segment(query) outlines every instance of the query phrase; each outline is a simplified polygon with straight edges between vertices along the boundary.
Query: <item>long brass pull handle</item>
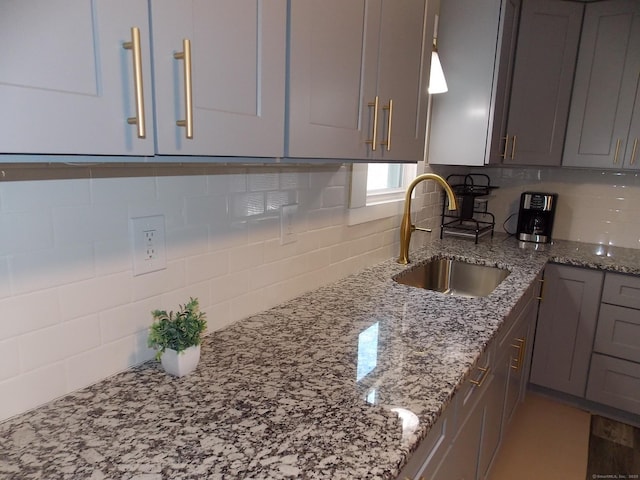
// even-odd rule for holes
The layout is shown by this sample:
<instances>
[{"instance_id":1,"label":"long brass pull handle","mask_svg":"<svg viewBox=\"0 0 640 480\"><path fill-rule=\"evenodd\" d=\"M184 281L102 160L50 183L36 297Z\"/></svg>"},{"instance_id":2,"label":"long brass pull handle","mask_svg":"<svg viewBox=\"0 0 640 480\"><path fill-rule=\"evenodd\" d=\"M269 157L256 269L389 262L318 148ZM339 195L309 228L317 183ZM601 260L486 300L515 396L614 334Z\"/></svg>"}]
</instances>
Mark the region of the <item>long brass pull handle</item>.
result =
<instances>
[{"instance_id":1,"label":"long brass pull handle","mask_svg":"<svg viewBox=\"0 0 640 480\"><path fill-rule=\"evenodd\" d=\"M379 100L379 96L375 96L374 102L368 102L368 107L374 107L373 123L372 134L372 139L365 142L366 144L370 144L372 152L377 150L377 130L378 118Z\"/></svg>"},{"instance_id":2,"label":"long brass pull handle","mask_svg":"<svg viewBox=\"0 0 640 480\"><path fill-rule=\"evenodd\" d=\"M512 143L511 158L512 160L516 160L515 159L516 143L517 137L515 134L512 139Z\"/></svg>"},{"instance_id":3,"label":"long brass pull handle","mask_svg":"<svg viewBox=\"0 0 640 480\"><path fill-rule=\"evenodd\" d=\"M127 118L127 123L137 125L137 137L144 139L146 136L146 127L144 103L143 83L142 74L142 61L140 35L140 31L138 27L131 27L131 41L123 43L123 49L132 50L135 95L136 111L136 116Z\"/></svg>"},{"instance_id":4,"label":"long brass pull handle","mask_svg":"<svg viewBox=\"0 0 640 480\"><path fill-rule=\"evenodd\" d=\"M483 368L485 367L476 367L482 374L480 378L477 380L473 379L469 379L469 382L476 386L481 387L489 373L489 367Z\"/></svg>"},{"instance_id":5,"label":"long brass pull handle","mask_svg":"<svg viewBox=\"0 0 640 480\"><path fill-rule=\"evenodd\" d=\"M518 349L518 355L516 360L515 358L515 365L511 363L510 367L514 370L518 372L521 368L524 360L525 340L524 338L518 338L514 340L519 343L515 344L511 344L511 347Z\"/></svg>"},{"instance_id":6,"label":"long brass pull handle","mask_svg":"<svg viewBox=\"0 0 640 480\"><path fill-rule=\"evenodd\" d=\"M386 146L386 150L390 152L391 146L392 120L393 116L393 100L389 98L389 105L383 106L383 110L387 110L388 112L387 135L387 139L380 144Z\"/></svg>"},{"instance_id":7,"label":"long brass pull handle","mask_svg":"<svg viewBox=\"0 0 640 480\"><path fill-rule=\"evenodd\" d=\"M622 139L618 138L616 143L616 147L615 152L614 159L613 163L616 164L618 163L619 152L620 148L621 140Z\"/></svg>"},{"instance_id":8,"label":"long brass pull handle","mask_svg":"<svg viewBox=\"0 0 640 480\"><path fill-rule=\"evenodd\" d=\"M509 140L509 136L508 134L502 138L506 141L505 142L504 150L501 156L503 160L505 160L507 159L507 155Z\"/></svg>"},{"instance_id":9,"label":"long brass pull handle","mask_svg":"<svg viewBox=\"0 0 640 480\"><path fill-rule=\"evenodd\" d=\"M177 120L176 123L178 127L185 127L186 131L186 139L193 139L193 106L192 83L192 76L191 43L189 39L185 38L183 41L183 51L181 52L174 53L174 58L180 60L180 59L184 60L184 81L185 103L185 108L186 116L185 120Z\"/></svg>"},{"instance_id":10,"label":"long brass pull handle","mask_svg":"<svg viewBox=\"0 0 640 480\"><path fill-rule=\"evenodd\" d=\"M634 165L636 157L637 148L638 144L638 138L635 138L631 156L630 165Z\"/></svg>"}]
</instances>

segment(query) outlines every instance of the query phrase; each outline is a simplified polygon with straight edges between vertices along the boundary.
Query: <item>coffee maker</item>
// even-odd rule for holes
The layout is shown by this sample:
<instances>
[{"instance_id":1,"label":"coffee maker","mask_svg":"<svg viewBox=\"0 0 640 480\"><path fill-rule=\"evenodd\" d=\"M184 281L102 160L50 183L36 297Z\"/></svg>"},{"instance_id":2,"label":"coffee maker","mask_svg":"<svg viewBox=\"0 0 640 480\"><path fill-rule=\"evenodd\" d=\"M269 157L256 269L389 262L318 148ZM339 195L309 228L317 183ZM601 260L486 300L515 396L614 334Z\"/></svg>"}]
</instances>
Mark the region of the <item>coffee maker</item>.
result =
<instances>
[{"instance_id":1,"label":"coffee maker","mask_svg":"<svg viewBox=\"0 0 640 480\"><path fill-rule=\"evenodd\" d=\"M517 231L517 240L538 243L550 243L558 194L552 193L529 192L524 192L521 194Z\"/></svg>"}]
</instances>

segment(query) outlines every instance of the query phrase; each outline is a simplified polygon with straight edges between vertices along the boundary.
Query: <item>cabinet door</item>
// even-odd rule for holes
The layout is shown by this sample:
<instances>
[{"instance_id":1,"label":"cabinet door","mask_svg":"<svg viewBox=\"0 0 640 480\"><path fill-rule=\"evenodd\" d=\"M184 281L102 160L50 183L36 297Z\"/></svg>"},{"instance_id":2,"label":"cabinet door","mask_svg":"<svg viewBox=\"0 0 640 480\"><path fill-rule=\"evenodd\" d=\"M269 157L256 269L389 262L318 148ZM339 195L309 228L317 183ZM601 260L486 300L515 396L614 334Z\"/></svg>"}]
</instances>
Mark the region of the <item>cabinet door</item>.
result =
<instances>
[{"instance_id":1,"label":"cabinet door","mask_svg":"<svg viewBox=\"0 0 640 480\"><path fill-rule=\"evenodd\" d=\"M441 3L438 32L438 50L449 90L446 94L433 96L430 142L428 162L435 164L484 165L493 132L493 108L495 104L494 76L500 56L498 49L501 45L499 39L502 0L446 0ZM510 7L514 5L508 1L505 6Z\"/></svg>"},{"instance_id":2,"label":"cabinet door","mask_svg":"<svg viewBox=\"0 0 640 480\"><path fill-rule=\"evenodd\" d=\"M625 152L624 160L624 164L627 168L634 169L640 169L640 86L636 92L636 96L634 104L634 110Z\"/></svg>"},{"instance_id":3,"label":"cabinet door","mask_svg":"<svg viewBox=\"0 0 640 480\"><path fill-rule=\"evenodd\" d=\"M436 470L430 478L437 480L475 480L476 476L480 437L482 432L483 415L484 415L483 409L475 409L466 419L459 428L458 433L448 451Z\"/></svg>"},{"instance_id":4,"label":"cabinet door","mask_svg":"<svg viewBox=\"0 0 640 480\"><path fill-rule=\"evenodd\" d=\"M580 397L584 397L590 358L595 332L603 278L601 271L550 264L545 269L543 292L539 310L530 382Z\"/></svg>"},{"instance_id":5,"label":"cabinet door","mask_svg":"<svg viewBox=\"0 0 640 480\"><path fill-rule=\"evenodd\" d=\"M640 363L640 311L633 309L614 305L602 304L600 310L594 347L594 351L616 357Z\"/></svg>"},{"instance_id":6,"label":"cabinet door","mask_svg":"<svg viewBox=\"0 0 640 480\"><path fill-rule=\"evenodd\" d=\"M421 161L424 157L428 96L427 91L430 70L431 50L431 41L435 16L435 9L430 9L427 16L426 2L422 0L384 0L382 7L379 61L378 95L381 103L379 115L378 135L380 144L379 159L387 161Z\"/></svg>"},{"instance_id":7,"label":"cabinet door","mask_svg":"<svg viewBox=\"0 0 640 480\"><path fill-rule=\"evenodd\" d=\"M509 111L504 163L519 165L557 165L561 164L570 99L582 23L583 4L575 2L559 2L555 0L525 0L522 9Z\"/></svg>"},{"instance_id":8,"label":"cabinet door","mask_svg":"<svg viewBox=\"0 0 640 480\"><path fill-rule=\"evenodd\" d=\"M572 166L620 168L628 150L629 127L638 86L638 72L640 68L640 3L636 0L610 0L586 4L586 9L567 133L563 165Z\"/></svg>"},{"instance_id":9,"label":"cabinet door","mask_svg":"<svg viewBox=\"0 0 640 480\"><path fill-rule=\"evenodd\" d=\"M503 365L508 372L506 385L503 424L503 429L511 422L519 404L524 395L530 367L532 347L532 330L535 323L537 301L531 301L528 305L523 313L522 319L511 333L508 339L507 350L507 354L504 358Z\"/></svg>"},{"instance_id":10,"label":"cabinet door","mask_svg":"<svg viewBox=\"0 0 640 480\"><path fill-rule=\"evenodd\" d=\"M374 102L376 97L377 56L381 14L381 0L357 0L346 2L342 0L297 0L290 3L290 17L288 125L288 157L345 158L363 159L372 158L371 145L366 142L373 139Z\"/></svg>"},{"instance_id":11,"label":"cabinet door","mask_svg":"<svg viewBox=\"0 0 640 480\"><path fill-rule=\"evenodd\" d=\"M493 127L487 145L486 163L501 163L505 157L507 124L509 106L511 94L514 63L515 63L516 41L519 29L519 20L521 5L521 0L506 0L503 4L499 36L500 42L497 71L492 104L492 116L490 123Z\"/></svg>"},{"instance_id":12,"label":"cabinet door","mask_svg":"<svg viewBox=\"0 0 640 480\"><path fill-rule=\"evenodd\" d=\"M109 155L148 155L153 153L152 98L148 36L147 2L143 0L98 0L91 2L83 0L34 0L28 1L9 0L0 2L0 40L4 47L0 60L0 153L102 154ZM132 52L123 48L123 43L132 41L132 26L140 29L142 89L145 102L146 137L138 138L136 125L128 124L127 119L136 116L136 99Z\"/></svg>"},{"instance_id":13,"label":"cabinet door","mask_svg":"<svg viewBox=\"0 0 640 480\"><path fill-rule=\"evenodd\" d=\"M160 0L151 2L157 138L157 154L252 156L279 157L284 153L284 99L286 43L286 0ZM189 102L193 110L193 139L186 139L186 128L176 125L177 120L187 120L184 72L188 65L184 58L175 58L175 54L184 51L183 39L189 39L191 48L192 97Z\"/></svg>"},{"instance_id":14,"label":"cabinet door","mask_svg":"<svg viewBox=\"0 0 640 480\"><path fill-rule=\"evenodd\" d=\"M599 354L593 354L586 398L633 414L640 415L640 364Z\"/></svg>"}]
</instances>

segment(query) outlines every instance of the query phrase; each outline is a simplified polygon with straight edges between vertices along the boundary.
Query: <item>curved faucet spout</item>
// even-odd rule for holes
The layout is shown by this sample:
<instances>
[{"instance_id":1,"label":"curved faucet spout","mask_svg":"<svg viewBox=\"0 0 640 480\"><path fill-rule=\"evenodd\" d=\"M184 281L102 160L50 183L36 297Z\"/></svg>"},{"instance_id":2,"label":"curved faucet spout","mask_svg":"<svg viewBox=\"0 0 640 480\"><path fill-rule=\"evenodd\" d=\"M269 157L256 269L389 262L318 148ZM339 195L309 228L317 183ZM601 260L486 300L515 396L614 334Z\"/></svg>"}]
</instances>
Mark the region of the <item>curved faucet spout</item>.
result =
<instances>
[{"instance_id":1,"label":"curved faucet spout","mask_svg":"<svg viewBox=\"0 0 640 480\"><path fill-rule=\"evenodd\" d=\"M408 264L410 261L408 257L411 234L417 228L411 222L411 198L413 191L418 184L426 180L434 180L442 186L448 197L449 210L455 210L458 208L456 198L454 192L444 178L436 174L426 173L416 177L407 188L404 207L404 211L400 229L400 254L397 262L401 264Z\"/></svg>"}]
</instances>

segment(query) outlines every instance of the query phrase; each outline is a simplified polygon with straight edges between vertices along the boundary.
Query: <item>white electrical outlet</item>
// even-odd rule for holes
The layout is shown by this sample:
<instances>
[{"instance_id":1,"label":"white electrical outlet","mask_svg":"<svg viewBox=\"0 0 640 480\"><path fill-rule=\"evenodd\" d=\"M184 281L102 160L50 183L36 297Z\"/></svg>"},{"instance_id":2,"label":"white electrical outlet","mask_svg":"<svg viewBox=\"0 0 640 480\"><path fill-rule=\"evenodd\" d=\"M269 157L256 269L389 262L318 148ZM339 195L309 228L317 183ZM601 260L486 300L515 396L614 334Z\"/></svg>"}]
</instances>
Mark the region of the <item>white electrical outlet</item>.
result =
<instances>
[{"instance_id":1,"label":"white electrical outlet","mask_svg":"<svg viewBox=\"0 0 640 480\"><path fill-rule=\"evenodd\" d=\"M164 269L166 268L165 226L163 214L153 216L130 218L130 229L133 260L133 275L135 276Z\"/></svg>"},{"instance_id":2,"label":"white electrical outlet","mask_svg":"<svg viewBox=\"0 0 640 480\"><path fill-rule=\"evenodd\" d=\"M297 204L292 204L290 205L283 205L281 208L280 213L281 245L292 243L297 241L296 222Z\"/></svg>"}]
</instances>

